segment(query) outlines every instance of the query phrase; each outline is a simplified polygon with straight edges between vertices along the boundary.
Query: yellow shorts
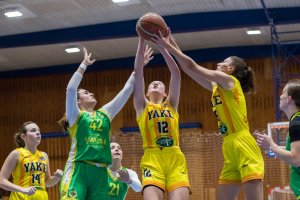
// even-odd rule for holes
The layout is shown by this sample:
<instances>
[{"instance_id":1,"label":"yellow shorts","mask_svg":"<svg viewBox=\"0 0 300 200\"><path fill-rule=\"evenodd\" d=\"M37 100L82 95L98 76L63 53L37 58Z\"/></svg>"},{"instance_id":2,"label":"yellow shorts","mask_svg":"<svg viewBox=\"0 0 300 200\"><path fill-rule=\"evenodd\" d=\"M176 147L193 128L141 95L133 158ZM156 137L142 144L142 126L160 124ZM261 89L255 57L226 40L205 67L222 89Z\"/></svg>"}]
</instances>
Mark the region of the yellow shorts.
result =
<instances>
[{"instance_id":1,"label":"yellow shorts","mask_svg":"<svg viewBox=\"0 0 300 200\"><path fill-rule=\"evenodd\" d=\"M33 195L29 196L25 194L18 192L11 192L9 199L10 200L48 200L48 196L47 191L43 190L36 190L36 191Z\"/></svg>"},{"instance_id":2,"label":"yellow shorts","mask_svg":"<svg viewBox=\"0 0 300 200\"><path fill-rule=\"evenodd\" d=\"M143 188L149 185L153 185L158 187L165 191L171 192L175 189L182 187L190 187L188 176L188 172L186 164L186 160L184 155L181 151L179 147L166 147L162 148L149 148L145 149L144 154L142 158L140 166L142 171L142 180Z\"/></svg>"},{"instance_id":3,"label":"yellow shorts","mask_svg":"<svg viewBox=\"0 0 300 200\"><path fill-rule=\"evenodd\" d=\"M224 164L219 180L219 184L232 184L237 183L237 184L246 182L250 180L260 179L262 180L264 176L264 162L261 151L256 143L256 142L252 135L247 131L243 132L235 133L225 136L224 139L223 145L222 147L224 159Z\"/></svg>"}]
</instances>

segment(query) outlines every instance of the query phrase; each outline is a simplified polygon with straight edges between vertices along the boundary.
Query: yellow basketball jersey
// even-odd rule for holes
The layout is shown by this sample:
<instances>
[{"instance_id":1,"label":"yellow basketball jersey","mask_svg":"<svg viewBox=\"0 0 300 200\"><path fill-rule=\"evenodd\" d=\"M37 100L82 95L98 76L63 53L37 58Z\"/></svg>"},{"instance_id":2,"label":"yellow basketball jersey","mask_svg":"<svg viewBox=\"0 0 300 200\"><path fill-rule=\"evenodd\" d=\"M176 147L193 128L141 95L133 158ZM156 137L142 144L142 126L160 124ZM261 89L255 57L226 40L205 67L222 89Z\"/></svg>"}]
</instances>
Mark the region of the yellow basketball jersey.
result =
<instances>
[{"instance_id":1,"label":"yellow basketball jersey","mask_svg":"<svg viewBox=\"0 0 300 200\"><path fill-rule=\"evenodd\" d=\"M213 111L218 120L218 126L220 130L221 134L225 135L236 132L239 132L243 130L249 130L247 115L247 111L245 98L239 81L233 76L231 76L234 81L234 88L230 90L223 89L218 84L213 84L213 89L211 101Z\"/></svg>"},{"instance_id":2,"label":"yellow basketball jersey","mask_svg":"<svg viewBox=\"0 0 300 200\"><path fill-rule=\"evenodd\" d=\"M43 190L45 190L45 179L48 162L46 158L44 157L43 153L37 150L33 155L29 150L22 148L15 149L19 152L20 156L17 165L14 170L12 174L13 179L13 183L22 187L27 187L34 186L38 189Z\"/></svg>"},{"instance_id":3,"label":"yellow basketball jersey","mask_svg":"<svg viewBox=\"0 0 300 200\"><path fill-rule=\"evenodd\" d=\"M164 102L161 104L155 104L148 102L144 110L141 115L137 117L137 121L142 136L143 144L143 148L179 146L179 128L178 119L179 117L177 112L168 102Z\"/></svg>"}]
</instances>

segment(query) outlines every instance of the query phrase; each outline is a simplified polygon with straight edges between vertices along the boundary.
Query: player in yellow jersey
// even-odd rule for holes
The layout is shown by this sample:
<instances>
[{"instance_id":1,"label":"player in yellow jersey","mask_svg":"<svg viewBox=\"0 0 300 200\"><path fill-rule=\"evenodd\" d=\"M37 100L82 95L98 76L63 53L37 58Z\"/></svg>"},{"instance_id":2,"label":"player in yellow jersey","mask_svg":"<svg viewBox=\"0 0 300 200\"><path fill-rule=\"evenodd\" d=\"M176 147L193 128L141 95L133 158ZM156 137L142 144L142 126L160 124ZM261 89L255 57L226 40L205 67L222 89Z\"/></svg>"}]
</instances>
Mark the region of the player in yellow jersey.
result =
<instances>
[{"instance_id":1,"label":"player in yellow jersey","mask_svg":"<svg viewBox=\"0 0 300 200\"><path fill-rule=\"evenodd\" d=\"M6 159L2 167L0 174L0 187L11 192L9 200L47 200L48 198L46 187L54 186L58 182L59 182L62 176L62 171L58 169L54 174L54 176L51 176L50 171L49 159L46 153L41 151L37 150L37 146L40 144L41 138L40 130L36 123L30 121L24 123L15 137L16 138L16 142L19 147L10 153ZM13 182L8 181L11 174L13 178Z\"/></svg>"},{"instance_id":2,"label":"player in yellow jersey","mask_svg":"<svg viewBox=\"0 0 300 200\"><path fill-rule=\"evenodd\" d=\"M212 92L212 97L211 101L213 111L217 118L220 132L224 137L223 148L224 164L217 188L217 200L234 200L242 183L247 200L263 200L263 189L264 163L261 152L257 145L255 140L249 131L249 127L247 115L246 103L244 93L250 92L254 89L253 72L242 59L232 56L217 64L217 70L211 70L201 67L193 60L182 52L170 35L163 37L161 33L157 35L151 40L158 45L167 49L175 58L185 73L195 80L196 82Z\"/></svg>"},{"instance_id":3,"label":"player in yellow jersey","mask_svg":"<svg viewBox=\"0 0 300 200\"><path fill-rule=\"evenodd\" d=\"M179 147L179 126L177 109L179 100L181 79L180 71L177 65L169 53L163 48L157 47L164 58L169 68L171 75L169 87L169 96L165 91L165 85L160 81L153 81L149 86L145 97L145 91L143 73L144 62L152 59L152 49L147 46L144 48L144 39L139 36L139 43L136 56L135 65L136 76L134 90L134 106L136 111L137 119L143 142L144 154L141 161L143 193L144 200L162 200L164 197L164 191L168 192L169 199L174 200L185 200L189 199L189 182L185 156L181 151Z\"/></svg>"}]
</instances>

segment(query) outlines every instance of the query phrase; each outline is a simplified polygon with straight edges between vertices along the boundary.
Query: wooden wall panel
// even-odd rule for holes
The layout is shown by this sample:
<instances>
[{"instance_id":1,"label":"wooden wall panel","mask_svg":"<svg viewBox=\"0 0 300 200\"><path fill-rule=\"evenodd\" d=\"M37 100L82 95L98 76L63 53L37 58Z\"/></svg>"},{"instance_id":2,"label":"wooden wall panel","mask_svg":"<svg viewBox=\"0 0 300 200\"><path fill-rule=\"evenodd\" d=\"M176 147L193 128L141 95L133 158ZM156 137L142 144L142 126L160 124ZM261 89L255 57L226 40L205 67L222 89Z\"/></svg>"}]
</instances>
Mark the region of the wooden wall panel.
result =
<instances>
[{"instance_id":1,"label":"wooden wall panel","mask_svg":"<svg viewBox=\"0 0 300 200\"><path fill-rule=\"evenodd\" d=\"M68 81L72 74L60 74L56 75L48 75L36 77L31 77L0 80L1 94L0 93L1 102L0 107L1 111L0 118L0 123L3 130L3 134L11 134L23 122L29 120L36 121L44 132L55 131L59 131L60 129L56 122L62 115L65 109L65 89ZM270 59L262 59L248 60L249 65L253 68L256 73L257 93L254 95L247 95L247 99L249 111L248 115L250 123L252 129L265 127L266 122L270 121L274 121L275 111L274 107L273 82L271 63ZM204 130L216 130L216 125L215 120L210 107L210 92L204 89L189 77L182 72L182 81L180 102L179 107L180 119L182 123L187 122L201 122L204 126ZM95 94L99 106L105 104L113 98L123 86L130 74L132 70L114 70L110 71L87 72L80 87L87 89ZM131 98L122 111L117 116L113 124L113 130L117 130L121 127L132 126L136 126L135 115ZM145 82L147 87L150 82L154 80L162 80L168 87L169 78L170 74L166 66L151 68L145 68ZM216 63L211 62L202 64L213 69ZM293 71L297 70L294 66ZM263 108L264 112L261 112Z\"/></svg>"}]
</instances>

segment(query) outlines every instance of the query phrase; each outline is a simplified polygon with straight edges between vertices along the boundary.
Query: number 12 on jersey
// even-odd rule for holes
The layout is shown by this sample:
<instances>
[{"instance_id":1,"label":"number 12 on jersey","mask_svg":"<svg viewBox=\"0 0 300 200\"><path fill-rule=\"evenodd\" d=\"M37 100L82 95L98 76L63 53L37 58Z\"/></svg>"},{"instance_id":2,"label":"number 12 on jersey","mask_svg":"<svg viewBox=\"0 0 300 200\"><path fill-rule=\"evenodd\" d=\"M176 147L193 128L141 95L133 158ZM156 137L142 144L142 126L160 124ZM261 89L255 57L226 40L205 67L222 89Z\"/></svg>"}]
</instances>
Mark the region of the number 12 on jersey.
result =
<instances>
[{"instance_id":1,"label":"number 12 on jersey","mask_svg":"<svg viewBox=\"0 0 300 200\"><path fill-rule=\"evenodd\" d=\"M158 123L158 127L159 133L168 133L168 123L165 121L161 122L156 122Z\"/></svg>"}]
</instances>

